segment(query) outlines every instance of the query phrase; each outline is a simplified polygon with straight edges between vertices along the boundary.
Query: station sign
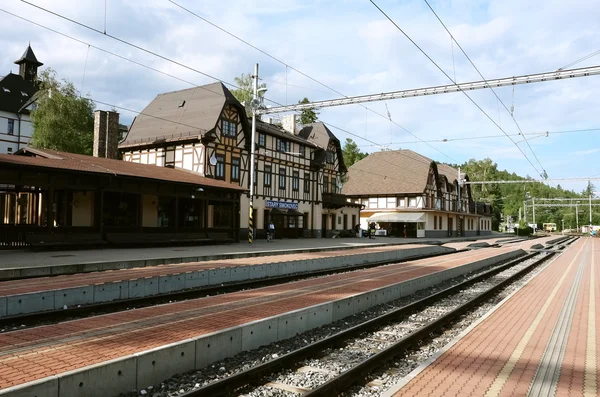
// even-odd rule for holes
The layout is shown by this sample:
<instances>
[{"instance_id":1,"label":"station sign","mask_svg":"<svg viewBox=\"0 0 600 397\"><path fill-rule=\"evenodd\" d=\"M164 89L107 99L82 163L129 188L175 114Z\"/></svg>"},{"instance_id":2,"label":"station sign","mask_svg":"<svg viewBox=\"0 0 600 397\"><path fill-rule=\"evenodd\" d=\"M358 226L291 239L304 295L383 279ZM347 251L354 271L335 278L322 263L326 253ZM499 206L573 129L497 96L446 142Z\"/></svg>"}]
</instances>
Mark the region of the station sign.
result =
<instances>
[{"instance_id":1,"label":"station sign","mask_svg":"<svg viewBox=\"0 0 600 397\"><path fill-rule=\"evenodd\" d=\"M290 209L297 210L298 210L299 206L298 202L290 202L280 201L266 200L266 208Z\"/></svg>"}]
</instances>

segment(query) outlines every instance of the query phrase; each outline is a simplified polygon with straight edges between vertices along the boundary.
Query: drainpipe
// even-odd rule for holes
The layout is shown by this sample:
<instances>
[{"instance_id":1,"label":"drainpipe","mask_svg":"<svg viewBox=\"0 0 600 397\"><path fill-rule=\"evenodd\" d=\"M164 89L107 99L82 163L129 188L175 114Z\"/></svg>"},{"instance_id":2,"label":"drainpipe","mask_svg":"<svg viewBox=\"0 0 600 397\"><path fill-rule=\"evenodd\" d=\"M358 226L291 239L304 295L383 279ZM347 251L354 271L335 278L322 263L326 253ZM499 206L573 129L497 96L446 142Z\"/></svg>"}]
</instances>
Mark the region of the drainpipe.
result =
<instances>
[{"instance_id":1,"label":"drainpipe","mask_svg":"<svg viewBox=\"0 0 600 397\"><path fill-rule=\"evenodd\" d=\"M17 151L21 150L20 149L21 128L21 117L18 112L16 114L18 118L18 124L17 147Z\"/></svg>"}]
</instances>

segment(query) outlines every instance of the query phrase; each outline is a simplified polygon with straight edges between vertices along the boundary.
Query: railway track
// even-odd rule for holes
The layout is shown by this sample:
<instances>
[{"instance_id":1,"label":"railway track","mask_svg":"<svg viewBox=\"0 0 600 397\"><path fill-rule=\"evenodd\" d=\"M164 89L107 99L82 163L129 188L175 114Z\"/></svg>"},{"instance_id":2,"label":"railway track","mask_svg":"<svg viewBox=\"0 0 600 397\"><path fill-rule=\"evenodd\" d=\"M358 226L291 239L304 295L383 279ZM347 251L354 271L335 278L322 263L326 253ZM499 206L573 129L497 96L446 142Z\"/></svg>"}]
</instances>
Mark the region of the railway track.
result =
<instances>
[{"instance_id":1,"label":"railway track","mask_svg":"<svg viewBox=\"0 0 600 397\"><path fill-rule=\"evenodd\" d=\"M342 273L392 264L437 257L468 251L468 249L461 249L455 251L410 257L400 260L371 262L357 265L296 274L244 281L212 286L203 287L138 298L132 298L102 303L77 306L59 310L53 310L21 315L0 317L0 333L42 325L54 324L70 320L134 309L215 295L234 292L290 282L311 278Z\"/></svg>"},{"instance_id":2,"label":"railway track","mask_svg":"<svg viewBox=\"0 0 600 397\"><path fill-rule=\"evenodd\" d=\"M458 318L484 302L504 288L545 262L575 239L559 238L549 248L553 251L535 252L489 270L461 283L433 294L417 301L302 347L261 364L209 384L178 395L188 397L241 395L246 396L281 396L285 395L322 396L337 395L356 383L364 383L367 375L391 359L413 349L451 325ZM365 350L365 346L372 347Z\"/></svg>"}]
</instances>

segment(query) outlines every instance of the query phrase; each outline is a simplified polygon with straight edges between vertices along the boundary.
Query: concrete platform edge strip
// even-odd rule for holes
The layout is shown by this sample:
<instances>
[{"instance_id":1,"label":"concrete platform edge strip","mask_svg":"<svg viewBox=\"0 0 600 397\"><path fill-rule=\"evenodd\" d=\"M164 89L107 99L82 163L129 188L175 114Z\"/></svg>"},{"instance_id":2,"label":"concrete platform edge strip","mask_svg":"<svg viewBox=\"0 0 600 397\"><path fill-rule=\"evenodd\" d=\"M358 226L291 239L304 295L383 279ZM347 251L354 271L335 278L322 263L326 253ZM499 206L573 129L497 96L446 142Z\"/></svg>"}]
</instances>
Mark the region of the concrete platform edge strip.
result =
<instances>
[{"instance_id":1,"label":"concrete platform edge strip","mask_svg":"<svg viewBox=\"0 0 600 397\"><path fill-rule=\"evenodd\" d=\"M239 353L291 337L303 332L338 320L363 311L371 307L397 299L440 282L501 261L508 260L524 255L525 251L520 249L420 277L339 300L324 303L263 319L198 337L177 342L117 359L101 363L16 386L0 391L0 395L14 397L105 397L128 392L134 389L139 390L163 381L176 374L205 367L210 364Z\"/></svg>"},{"instance_id":2,"label":"concrete platform edge strip","mask_svg":"<svg viewBox=\"0 0 600 397\"><path fill-rule=\"evenodd\" d=\"M347 246L338 246L265 251L255 252L251 251L211 255L162 258L137 259L109 262L101 261L49 266L15 267L0 269L0 281L51 276L56 275L64 275L108 270L129 269L139 267L147 267L168 264L191 262L202 262L216 260L236 259L263 256L271 256L285 254L293 254L354 249L366 248L364 245L349 245ZM447 243L473 241L480 239L494 238L493 234L482 236L452 239L443 242L435 239L408 243L373 243L367 247L401 246L409 244L436 245L440 246Z\"/></svg>"},{"instance_id":3,"label":"concrete platform edge strip","mask_svg":"<svg viewBox=\"0 0 600 397\"><path fill-rule=\"evenodd\" d=\"M113 301L154 296L188 289L239 281L295 274L303 274L319 270L329 270L375 262L403 260L429 255L456 252L454 248L432 245L432 246L393 250L355 255L350 255L252 265L206 269L181 273L175 273L87 285L63 289L50 290L0 297L0 317L12 316L35 313L79 305L96 304Z\"/></svg>"},{"instance_id":4,"label":"concrete platform edge strip","mask_svg":"<svg viewBox=\"0 0 600 397\"><path fill-rule=\"evenodd\" d=\"M495 312L523 288L535 279L537 275L529 280L520 288L514 291L499 302L489 311L460 333L448 343L403 378L394 386L381 395L383 397L392 397L402 388L445 353L481 323L491 316ZM560 256L554 256L544 265L544 269L552 264Z\"/></svg>"}]
</instances>

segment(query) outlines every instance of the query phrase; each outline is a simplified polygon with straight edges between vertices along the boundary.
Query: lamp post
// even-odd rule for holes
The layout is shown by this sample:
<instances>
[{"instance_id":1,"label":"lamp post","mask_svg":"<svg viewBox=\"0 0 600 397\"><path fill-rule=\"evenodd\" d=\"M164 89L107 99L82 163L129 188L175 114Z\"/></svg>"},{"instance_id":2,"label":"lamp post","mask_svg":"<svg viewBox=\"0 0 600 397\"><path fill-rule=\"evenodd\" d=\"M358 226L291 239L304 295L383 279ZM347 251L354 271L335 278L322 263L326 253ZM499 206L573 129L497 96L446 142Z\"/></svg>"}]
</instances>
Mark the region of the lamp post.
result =
<instances>
[{"instance_id":1,"label":"lamp post","mask_svg":"<svg viewBox=\"0 0 600 397\"><path fill-rule=\"evenodd\" d=\"M251 102L252 114L251 142L250 155L250 189L249 205L248 240L249 244L253 243L254 222L253 221L253 207L254 185L255 155L255 145L256 123L256 113L259 107L258 94L258 72L259 64L255 64L253 79L253 98Z\"/></svg>"}]
</instances>

